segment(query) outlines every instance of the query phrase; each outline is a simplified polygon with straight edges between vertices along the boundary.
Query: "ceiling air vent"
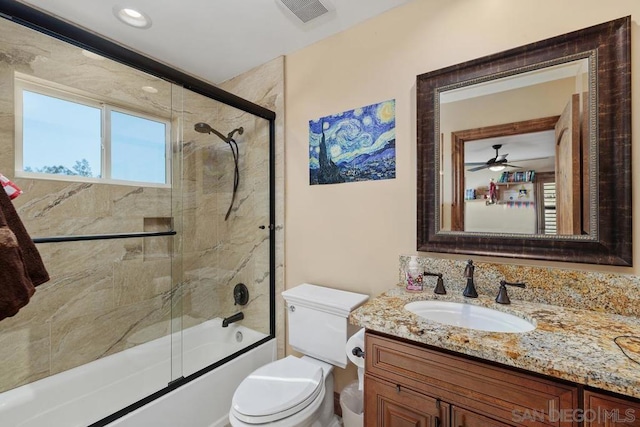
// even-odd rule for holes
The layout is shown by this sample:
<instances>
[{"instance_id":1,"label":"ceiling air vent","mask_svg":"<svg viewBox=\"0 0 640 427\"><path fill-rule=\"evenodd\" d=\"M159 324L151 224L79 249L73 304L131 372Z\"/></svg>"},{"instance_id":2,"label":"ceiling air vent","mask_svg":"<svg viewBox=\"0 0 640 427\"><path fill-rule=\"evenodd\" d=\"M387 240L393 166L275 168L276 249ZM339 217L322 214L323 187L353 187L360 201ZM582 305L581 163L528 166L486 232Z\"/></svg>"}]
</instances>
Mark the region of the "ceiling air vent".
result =
<instances>
[{"instance_id":1,"label":"ceiling air vent","mask_svg":"<svg viewBox=\"0 0 640 427\"><path fill-rule=\"evenodd\" d=\"M319 0L280 0L291 12L303 22L306 23L328 12L328 10Z\"/></svg>"}]
</instances>

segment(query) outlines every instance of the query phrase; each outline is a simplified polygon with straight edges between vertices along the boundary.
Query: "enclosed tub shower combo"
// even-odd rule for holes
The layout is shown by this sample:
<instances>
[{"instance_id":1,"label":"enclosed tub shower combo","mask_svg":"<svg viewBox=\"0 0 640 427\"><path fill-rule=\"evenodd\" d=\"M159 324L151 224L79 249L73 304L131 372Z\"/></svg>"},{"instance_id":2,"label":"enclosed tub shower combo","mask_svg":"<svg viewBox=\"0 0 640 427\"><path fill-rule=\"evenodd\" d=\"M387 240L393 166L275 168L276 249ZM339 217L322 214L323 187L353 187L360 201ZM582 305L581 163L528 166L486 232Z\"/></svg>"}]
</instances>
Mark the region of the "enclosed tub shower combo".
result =
<instances>
[{"instance_id":1,"label":"enclosed tub shower combo","mask_svg":"<svg viewBox=\"0 0 640 427\"><path fill-rule=\"evenodd\" d=\"M5 2L0 9L0 84L2 121L0 125L0 171L25 191L12 202L46 264L51 280L39 286L27 305L0 322L0 424L10 426L226 426L234 390L249 373L276 358L275 331L275 112L149 59L16 2Z\"/></svg>"}]
</instances>

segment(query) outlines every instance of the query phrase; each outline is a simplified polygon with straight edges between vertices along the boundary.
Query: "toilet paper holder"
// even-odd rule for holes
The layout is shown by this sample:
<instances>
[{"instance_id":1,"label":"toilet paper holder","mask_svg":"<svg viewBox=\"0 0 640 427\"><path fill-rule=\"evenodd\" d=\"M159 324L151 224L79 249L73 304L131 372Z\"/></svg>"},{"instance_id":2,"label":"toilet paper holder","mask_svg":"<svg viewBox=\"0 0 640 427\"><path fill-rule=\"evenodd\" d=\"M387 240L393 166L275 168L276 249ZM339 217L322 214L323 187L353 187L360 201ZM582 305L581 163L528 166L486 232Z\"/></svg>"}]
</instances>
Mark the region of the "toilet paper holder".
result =
<instances>
[{"instance_id":1,"label":"toilet paper holder","mask_svg":"<svg viewBox=\"0 0 640 427\"><path fill-rule=\"evenodd\" d=\"M348 339L345 347L345 351L349 360L353 363L359 368L364 368L364 364L365 352L363 349L365 346L364 338L365 329L361 328Z\"/></svg>"},{"instance_id":2,"label":"toilet paper holder","mask_svg":"<svg viewBox=\"0 0 640 427\"><path fill-rule=\"evenodd\" d=\"M365 348L365 328L362 328L351 336L347 341L345 348L345 352L349 360L357 367L358 381L358 390L363 390L364 386L365 352L362 348Z\"/></svg>"}]
</instances>

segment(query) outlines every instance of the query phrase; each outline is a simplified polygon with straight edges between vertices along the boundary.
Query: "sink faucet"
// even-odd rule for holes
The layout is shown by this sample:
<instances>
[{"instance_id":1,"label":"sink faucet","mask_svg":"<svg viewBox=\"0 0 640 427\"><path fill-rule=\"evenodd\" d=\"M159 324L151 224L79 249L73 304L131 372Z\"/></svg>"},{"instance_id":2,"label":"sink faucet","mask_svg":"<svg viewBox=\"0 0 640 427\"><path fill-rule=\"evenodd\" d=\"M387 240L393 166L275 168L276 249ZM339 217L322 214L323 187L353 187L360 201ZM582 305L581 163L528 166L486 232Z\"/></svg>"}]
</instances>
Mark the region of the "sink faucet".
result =
<instances>
[{"instance_id":1,"label":"sink faucet","mask_svg":"<svg viewBox=\"0 0 640 427\"><path fill-rule=\"evenodd\" d=\"M244 315L243 312L239 312L222 320L222 327L228 327L229 325L230 324L244 319Z\"/></svg>"},{"instance_id":2,"label":"sink faucet","mask_svg":"<svg viewBox=\"0 0 640 427\"><path fill-rule=\"evenodd\" d=\"M434 293L437 294L443 295L447 293L446 290L441 273L438 273L424 272L424 276L430 276L437 277L436 287L434 289Z\"/></svg>"},{"instance_id":3,"label":"sink faucet","mask_svg":"<svg viewBox=\"0 0 640 427\"><path fill-rule=\"evenodd\" d=\"M463 296L471 298L477 298L478 294L475 288L474 282L474 278L473 278L475 267L472 260L468 260L464 272L464 276L467 280L466 286L463 292Z\"/></svg>"},{"instance_id":4,"label":"sink faucet","mask_svg":"<svg viewBox=\"0 0 640 427\"><path fill-rule=\"evenodd\" d=\"M501 279L500 283L500 287L499 292L495 300L497 303L504 304L510 304L511 302L509 297L507 291L506 285L524 288L526 287L525 283L511 283Z\"/></svg>"}]
</instances>

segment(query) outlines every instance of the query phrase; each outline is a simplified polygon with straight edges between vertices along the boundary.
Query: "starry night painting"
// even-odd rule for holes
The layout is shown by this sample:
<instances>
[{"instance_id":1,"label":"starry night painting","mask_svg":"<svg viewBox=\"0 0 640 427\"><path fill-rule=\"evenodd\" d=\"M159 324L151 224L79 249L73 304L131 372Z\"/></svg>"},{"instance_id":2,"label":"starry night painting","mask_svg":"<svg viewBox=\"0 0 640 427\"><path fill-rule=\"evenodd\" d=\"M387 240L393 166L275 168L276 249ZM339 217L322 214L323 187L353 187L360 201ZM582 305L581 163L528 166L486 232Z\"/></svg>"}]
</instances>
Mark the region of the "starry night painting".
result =
<instances>
[{"instance_id":1,"label":"starry night painting","mask_svg":"<svg viewBox=\"0 0 640 427\"><path fill-rule=\"evenodd\" d=\"M382 102L309 121L309 153L310 185L329 184L374 180L394 179L396 159L395 148L395 99Z\"/></svg>"}]
</instances>

